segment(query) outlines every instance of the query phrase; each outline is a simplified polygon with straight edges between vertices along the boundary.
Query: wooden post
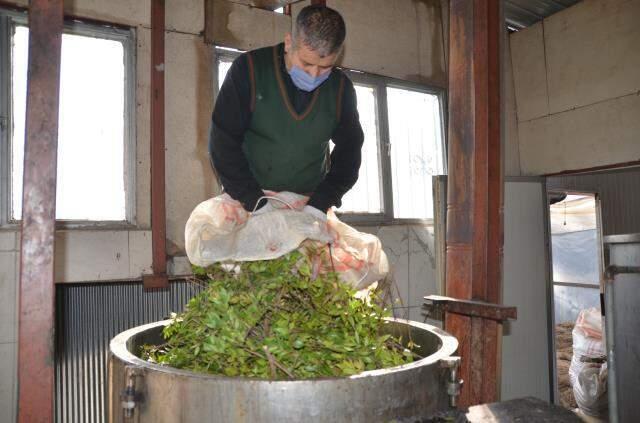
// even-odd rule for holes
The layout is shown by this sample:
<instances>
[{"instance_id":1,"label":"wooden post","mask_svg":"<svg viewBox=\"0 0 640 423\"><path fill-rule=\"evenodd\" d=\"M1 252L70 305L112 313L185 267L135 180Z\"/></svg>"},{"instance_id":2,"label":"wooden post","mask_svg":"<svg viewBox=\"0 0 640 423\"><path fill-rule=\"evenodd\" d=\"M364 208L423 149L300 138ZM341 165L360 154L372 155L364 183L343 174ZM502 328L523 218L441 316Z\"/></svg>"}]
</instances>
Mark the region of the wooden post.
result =
<instances>
[{"instance_id":1,"label":"wooden post","mask_svg":"<svg viewBox=\"0 0 640 423\"><path fill-rule=\"evenodd\" d=\"M54 398L54 324L55 308L54 257L56 185L61 39L63 24L63 0L31 0L29 12L29 48L27 94L21 238L18 361L18 422L23 423L41 423L53 421Z\"/></svg>"},{"instance_id":2,"label":"wooden post","mask_svg":"<svg viewBox=\"0 0 640 423\"><path fill-rule=\"evenodd\" d=\"M500 39L503 28L499 0L450 0L449 127L449 170L447 220L446 282L447 296L465 300L476 300L494 303L501 303L503 228L503 181L500 122ZM461 406L496 401L499 397L501 324L494 320L447 312L446 329L460 340L461 376L465 380L460 399Z\"/></svg>"},{"instance_id":3,"label":"wooden post","mask_svg":"<svg viewBox=\"0 0 640 423\"><path fill-rule=\"evenodd\" d=\"M165 289L169 287L166 271L167 266L166 247L166 215L165 192L165 79L165 0L151 0L151 102L150 120L151 124L151 219L152 231L152 266L153 274L143 276L143 284L145 289Z\"/></svg>"}]
</instances>

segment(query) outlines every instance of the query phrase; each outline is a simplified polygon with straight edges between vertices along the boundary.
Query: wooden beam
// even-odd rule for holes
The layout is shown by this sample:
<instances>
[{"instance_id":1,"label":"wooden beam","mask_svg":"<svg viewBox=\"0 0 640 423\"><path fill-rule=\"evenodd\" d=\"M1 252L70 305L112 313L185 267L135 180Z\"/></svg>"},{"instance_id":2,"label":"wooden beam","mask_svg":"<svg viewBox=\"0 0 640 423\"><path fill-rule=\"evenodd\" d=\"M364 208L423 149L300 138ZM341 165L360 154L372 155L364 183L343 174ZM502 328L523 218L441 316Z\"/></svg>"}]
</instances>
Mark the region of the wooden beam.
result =
<instances>
[{"instance_id":1,"label":"wooden beam","mask_svg":"<svg viewBox=\"0 0 640 423\"><path fill-rule=\"evenodd\" d=\"M151 202L152 248L152 266L153 274L143 276L144 289L161 289L168 288L166 248L166 216L165 193L165 76L165 0L151 0L151 106L150 110L151 134Z\"/></svg>"},{"instance_id":2,"label":"wooden beam","mask_svg":"<svg viewBox=\"0 0 640 423\"><path fill-rule=\"evenodd\" d=\"M502 29L499 0L450 0L449 132L449 172L447 210L446 294L450 297L499 304L501 299L503 229L503 182L500 120L500 40ZM461 376L465 381L459 402L465 406L497 400L500 377L499 370L501 331L501 324L495 321L451 312L446 312L446 329L460 340Z\"/></svg>"},{"instance_id":3,"label":"wooden beam","mask_svg":"<svg viewBox=\"0 0 640 423\"><path fill-rule=\"evenodd\" d=\"M19 296L18 383L18 421L22 423L41 423L53 421L54 394L54 324L55 308L54 257L56 186L61 37L63 25L63 0L31 0L29 12L29 50L24 163Z\"/></svg>"},{"instance_id":4,"label":"wooden beam","mask_svg":"<svg viewBox=\"0 0 640 423\"><path fill-rule=\"evenodd\" d=\"M292 4L302 0L226 0L231 2L268 10L272 10ZM210 0L208 1L214 1Z\"/></svg>"}]
</instances>

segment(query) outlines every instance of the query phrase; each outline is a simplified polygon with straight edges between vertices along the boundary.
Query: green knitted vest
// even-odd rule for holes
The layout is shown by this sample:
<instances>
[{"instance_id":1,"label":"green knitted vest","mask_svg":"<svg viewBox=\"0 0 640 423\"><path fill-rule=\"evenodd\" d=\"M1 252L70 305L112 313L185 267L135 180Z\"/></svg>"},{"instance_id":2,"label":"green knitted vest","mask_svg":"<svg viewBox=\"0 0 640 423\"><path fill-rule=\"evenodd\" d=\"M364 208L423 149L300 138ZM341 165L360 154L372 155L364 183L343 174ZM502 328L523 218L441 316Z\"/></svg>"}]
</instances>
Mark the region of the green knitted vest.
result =
<instances>
[{"instance_id":1,"label":"green knitted vest","mask_svg":"<svg viewBox=\"0 0 640 423\"><path fill-rule=\"evenodd\" d=\"M331 136L339 121L340 107L344 81L344 77L341 72L333 71L328 80L315 90L309 105L300 115L295 112L287 93L280 65L279 45L249 52L248 59L252 93L252 120L244 138L243 150L248 160L250 168L262 189L303 193L313 192L329 170L329 143Z\"/></svg>"}]
</instances>

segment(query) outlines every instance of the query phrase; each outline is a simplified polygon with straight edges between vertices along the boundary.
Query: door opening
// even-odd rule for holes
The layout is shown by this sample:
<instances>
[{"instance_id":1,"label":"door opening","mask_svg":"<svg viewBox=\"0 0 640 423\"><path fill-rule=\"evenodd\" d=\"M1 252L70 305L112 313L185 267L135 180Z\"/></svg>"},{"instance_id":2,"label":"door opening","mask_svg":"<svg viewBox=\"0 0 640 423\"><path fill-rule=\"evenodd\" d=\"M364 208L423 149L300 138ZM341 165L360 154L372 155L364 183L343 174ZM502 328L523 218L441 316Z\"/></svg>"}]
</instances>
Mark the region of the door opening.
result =
<instances>
[{"instance_id":1,"label":"door opening","mask_svg":"<svg viewBox=\"0 0 640 423\"><path fill-rule=\"evenodd\" d=\"M574 351L573 347L574 343L572 332L581 313L586 310L583 315L595 316L597 322L601 314L602 238L600 220L599 203L596 193L561 192L555 191L549 193L549 210L551 262L553 313L553 340L555 357L555 379L557 390L557 403L569 409L577 408L571 378L575 377L576 365L570 370Z\"/></svg>"}]
</instances>

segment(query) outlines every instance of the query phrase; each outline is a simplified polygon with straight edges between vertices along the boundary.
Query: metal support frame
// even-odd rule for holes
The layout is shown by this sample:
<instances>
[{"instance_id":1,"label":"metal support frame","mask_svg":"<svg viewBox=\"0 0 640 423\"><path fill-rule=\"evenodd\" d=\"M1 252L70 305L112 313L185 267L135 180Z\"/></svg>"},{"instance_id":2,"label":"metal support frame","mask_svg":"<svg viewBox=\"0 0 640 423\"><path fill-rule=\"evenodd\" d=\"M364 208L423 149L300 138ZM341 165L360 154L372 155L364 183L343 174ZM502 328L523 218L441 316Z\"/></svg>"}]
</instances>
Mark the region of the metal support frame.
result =
<instances>
[{"instance_id":1,"label":"metal support frame","mask_svg":"<svg viewBox=\"0 0 640 423\"><path fill-rule=\"evenodd\" d=\"M152 263L153 275L144 275L143 282L145 289L168 289L166 246L166 216L165 193L165 94L164 80L165 60L165 44L164 40L165 24L165 0L151 0L151 30L152 34L151 47L151 182L151 215L152 237Z\"/></svg>"},{"instance_id":2,"label":"metal support frame","mask_svg":"<svg viewBox=\"0 0 640 423\"><path fill-rule=\"evenodd\" d=\"M63 0L31 0L29 14L29 47L24 167L22 232L21 241L18 364L18 421L22 423L49 422L53 420L54 395L54 256L56 181L61 45L63 22Z\"/></svg>"},{"instance_id":3,"label":"metal support frame","mask_svg":"<svg viewBox=\"0 0 640 423\"><path fill-rule=\"evenodd\" d=\"M501 140L501 107L500 89L501 51L500 44L504 28L499 0L450 0L449 112L449 172L447 209L446 294L457 299L499 304L501 300L503 241L503 166ZM465 381L459 403L464 406L495 401L499 399L502 321L471 313L473 307L477 310L491 308L496 312L496 307L467 302L450 303L446 312L445 328L460 341L459 353L462 357L461 376Z\"/></svg>"}]
</instances>

